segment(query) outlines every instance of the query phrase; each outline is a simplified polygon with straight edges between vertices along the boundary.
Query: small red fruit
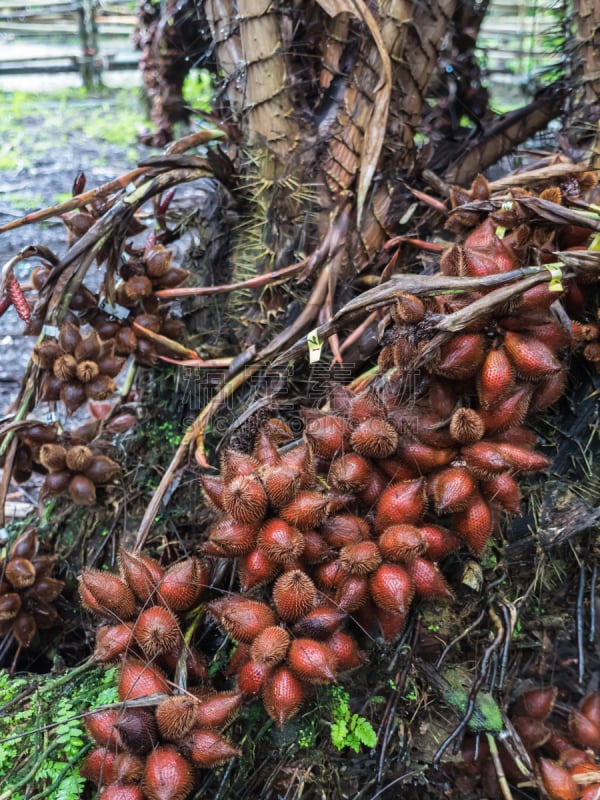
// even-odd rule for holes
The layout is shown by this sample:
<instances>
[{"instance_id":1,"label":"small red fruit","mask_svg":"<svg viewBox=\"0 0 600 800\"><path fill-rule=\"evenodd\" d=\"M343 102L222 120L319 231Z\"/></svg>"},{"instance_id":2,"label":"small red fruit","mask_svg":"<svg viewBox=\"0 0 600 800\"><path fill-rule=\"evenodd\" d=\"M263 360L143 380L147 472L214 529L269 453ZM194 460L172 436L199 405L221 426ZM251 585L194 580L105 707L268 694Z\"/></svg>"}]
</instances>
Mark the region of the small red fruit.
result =
<instances>
[{"instance_id":1,"label":"small red fruit","mask_svg":"<svg viewBox=\"0 0 600 800\"><path fill-rule=\"evenodd\" d=\"M376 530L381 533L389 526L399 524L414 524L419 522L425 510L425 484L423 479L395 483L386 489L381 496L376 510L375 525Z\"/></svg>"},{"instance_id":2,"label":"small red fruit","mask_svg":"<svg viewBox=\"0 0 600 800\"><path fill-rule=\"evenodd\" d=\"M306 692L303 684L288 667L282 666L277 668L265 683L262 693L263 703L268 714L281 729L298 711L304 700Z\"/></svg>"},{"instance_id":3,"label":"small red fruit","mask_svg":"<svg viewBox=\"0 0 600 800\"><path fill-rule=\"evenodd\" d=\"M310 683L328 683L335 680L337 663L334 655L324 643L308 638L300 638L292 640L288 654L288 662L291 668L299 678Z\"/></svg>"},{"instance_id":4,"label":"small red fruit","mask_svg":"<svg viewBox=\"0 0 600 800\"><path fill-rule=\"evenodd\" d=\"M219 623L235 640L244 642L251 643L258 634L268 627L276 624L275 616L269 606L259 601L232 596L207 603L207 610L216 618Z\"/></svg>"},{"instance_id":5,"label":"small red fruit","mask_svg":"<svg viewBox=\"0 0 600 800\"><path fill-rule=\"evenodd\" d=\"M406 568L414 583L417 594L428 599L437 598L451 601L455 601L455 594L448 584L435 564L425 558L418 557L408 563Z\"/></svg>"},{"instance_id":6,"label":"small red fruit","mask_svg":"<svg viewBox=\"0 0 600 800\"><path fill-rule=\"evenodd\" d=\"M371 595L377 606L386 610L405 615L409 608L414 596L415 588L413 581L405 568L395 564L383 563L370 579Z\"/></svg>"},{"instance_id":7,"label":"small red fruit","mask_svg":"<svg viewBox=\"0 0 600 800\"><path fill-rule=\"evenodd\" d=\"M147 756L142 784L144 795L150 800L185 800L191 792L194 786L194 771L192 765L170 745L160 745Z\"/></svg>"}]
</instances>

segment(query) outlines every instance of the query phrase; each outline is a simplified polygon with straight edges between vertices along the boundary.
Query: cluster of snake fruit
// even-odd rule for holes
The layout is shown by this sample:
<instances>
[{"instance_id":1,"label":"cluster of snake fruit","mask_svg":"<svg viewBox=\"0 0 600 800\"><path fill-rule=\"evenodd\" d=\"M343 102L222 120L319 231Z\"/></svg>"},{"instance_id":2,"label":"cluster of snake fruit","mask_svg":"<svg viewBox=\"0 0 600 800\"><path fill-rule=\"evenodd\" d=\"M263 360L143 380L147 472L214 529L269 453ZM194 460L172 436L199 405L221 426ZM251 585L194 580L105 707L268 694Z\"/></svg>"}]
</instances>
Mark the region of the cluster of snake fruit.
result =
<instances>
[{"instance_id":1,"label":"cluster of snake fruit","mask_svg":"<svg viewBox=\"0 0 600 800\"><path fill-rule=\"evenodd\" d=\"M504 514L520 514L519 475L546 470L552 461L537 450L537 438L527 426L528 416L555 403L565 390L567 353L597 340L597 328L585 318L582 287L573 280L558 292L544 281L483 314L423 359L438 320L483 298L484 290L426 297L400 293L394 298L379 357L379 382L359 391L333 386L325 408L304 410L304 434L300 442L281 419L264 422L246 451L225 450L219 474L200 477L207 500L218 516L199 546L202 558L187 559L166 569L145 554L121 552L119 576L84 569L80 589L83 604L105 620L98 632L95 659L101 663L121 660L119 688L123 709L95 712L87 724L96 745L82 772L102 788L102 800L185 799L195 787L197 769L218 766L240 752L221 732L248 700L259 697L272 721L281 727L298 712L317 684L327 684L369 662L362 643L374 634L392 640L401 634L415 599L452 602L456 594L439 566L449 554L464 547L479 557ZM171 264L171 251L153 244L123 264L114 307L98 311L99 297L83 287L72 297L70 311L58 330L37 344L33 357L42 374L42 399L62 403L70 414L86 402L108 399L128 354L149 365L180 334L181 324L154 295L154 289L177 284L186 276ZM439 264L443 275L481 278L510 271L527 263L547 260L549 250L587 241L589 230L554 230L525 211L470 211L470 200L490 197L486 182L478 178L469 192L454 191L453 227L472 228L462 244L447 248ZM115 479L119 469L93 437L58 433L55 427L31 423L18 431L21 475L40 466L46 495L68 492L74 503L95 504L97 486ZM232 689L215 692L208 678L204 657L184 635L201 602L220 628L238 644L225 675ZM215 564L231 560L239 594L220 596L212 581ZM559 300L573 321L565 327L553 311ZM540 194L561 203L568 190L555 187ZM47 277L39 273L33 282L42 287ZM134 702L152 697L142 709Z\"/></svg>"},{"instance_id":2,"label":"cluster of snake fruit","mask_svg":"<svg viewBox=\"0 0 600 800\"><path fill-rule=\"evenodd\" d=\"M562 714L554 713L559 690L554 686L528 688L519 694L508 710L509 718L525 753L515 753L502 742L498 742L498 752L504 774L513 785L528 785L528 773L533 771L550 800L600 800L600 692L594 691L583 697L578 708L561 703ZM503 797L486 740L469 735L462 742L462 759L457 765L459 772L479 780L483 795L490 798Z\"/></svg>"}]
</instances>

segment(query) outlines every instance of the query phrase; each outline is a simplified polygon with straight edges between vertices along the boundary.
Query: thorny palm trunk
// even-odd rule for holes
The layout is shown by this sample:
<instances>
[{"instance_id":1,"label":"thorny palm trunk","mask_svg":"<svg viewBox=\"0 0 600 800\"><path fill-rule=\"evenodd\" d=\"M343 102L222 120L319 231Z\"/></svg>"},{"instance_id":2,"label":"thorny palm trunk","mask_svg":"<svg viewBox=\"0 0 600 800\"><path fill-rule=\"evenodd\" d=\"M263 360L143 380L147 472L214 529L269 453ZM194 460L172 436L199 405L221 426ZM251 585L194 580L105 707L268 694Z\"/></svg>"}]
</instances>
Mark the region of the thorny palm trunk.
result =
<instances>
[{"instance_id":1,"label":"thorny palm trunk","mask_svg":"<svg viewBox=\"0 0 600 800\"><path fill-rule=\"evenodd\" d=\"M591 166L598 168L600 164L600 0L574 0L574 13L576 52L575 65L575 78L579 91L579 99L583 107L583 113L579 115L591 129L584 132L592 136L594 141L591 150Z\"/></svg>"},{"instance_id":2,"label":"thorny palm trunk","mask_svg":"<svg viewBox=\"0 0 600 800\"><path fill-rule=\"evenodd\" d=\"M237 130L242 144L234 159L246 210L231 255L233 281L277 269L314 254L310 268L323 267L330 273L325 293L321 292L325 316L331 313L337 278L346 272L351 276L364 268L389 235L397 213L398 178L409 177L416 168L416 135L422 118L428 85L436 69L441 44L455 10L456 0L430 0L426 3L407 0L383 0L377 5L358 0L287 0L205 0L204 9L215 43L218 66L224 80L222 117L232 130ZM244 341L256 340L273 313L285 313L285 304L271 295ZM231 310L239 308L239 298L232 297Z\"/></svg>"}]
</instances>

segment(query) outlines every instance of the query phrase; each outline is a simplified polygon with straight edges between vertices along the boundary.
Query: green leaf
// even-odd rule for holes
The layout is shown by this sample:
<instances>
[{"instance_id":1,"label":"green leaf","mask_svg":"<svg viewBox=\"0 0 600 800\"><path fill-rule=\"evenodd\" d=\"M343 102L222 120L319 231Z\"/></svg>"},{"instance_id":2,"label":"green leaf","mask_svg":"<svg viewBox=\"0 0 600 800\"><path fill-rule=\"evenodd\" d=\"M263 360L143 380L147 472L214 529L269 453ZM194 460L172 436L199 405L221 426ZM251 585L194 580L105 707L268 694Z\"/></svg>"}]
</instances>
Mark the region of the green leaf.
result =
<instances>
[{"instance_id":1,"label":"green leaf","mask_svg":"<svg viewBox=\"0 0 600 800\"><path fill-rule=\"evenodd\" d=\"M333 723L331 727L331 741L338 750L342 750L347 744L348 726L345 720L340 720Z\"/></svg>"}]
</instances>

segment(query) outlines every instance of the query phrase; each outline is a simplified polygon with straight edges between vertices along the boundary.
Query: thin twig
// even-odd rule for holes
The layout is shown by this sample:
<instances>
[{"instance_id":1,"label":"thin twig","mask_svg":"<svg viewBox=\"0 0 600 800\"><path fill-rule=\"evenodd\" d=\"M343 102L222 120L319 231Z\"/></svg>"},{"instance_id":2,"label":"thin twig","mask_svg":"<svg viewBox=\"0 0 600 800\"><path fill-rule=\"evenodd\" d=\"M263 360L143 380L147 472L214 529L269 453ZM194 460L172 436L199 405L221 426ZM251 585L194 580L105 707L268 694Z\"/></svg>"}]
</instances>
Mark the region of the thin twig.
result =
<instances>
[{"instance_id":1,"label":"thin twig","mask_svg":"<svg viewBox=\"0 0 600 800\"><path fill-rule=\"evenodd\" d=\"M585 593L586 571L585 563L581 559L579 567L579 581L577 597L576 615L577 635L578 667L578 683L582 685L584 678L585 663L584 640L583 605Z\"/></svg>"}]
</instances>

